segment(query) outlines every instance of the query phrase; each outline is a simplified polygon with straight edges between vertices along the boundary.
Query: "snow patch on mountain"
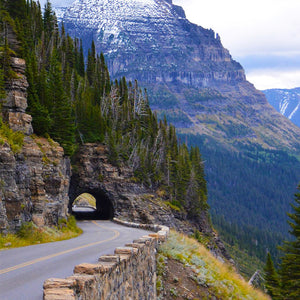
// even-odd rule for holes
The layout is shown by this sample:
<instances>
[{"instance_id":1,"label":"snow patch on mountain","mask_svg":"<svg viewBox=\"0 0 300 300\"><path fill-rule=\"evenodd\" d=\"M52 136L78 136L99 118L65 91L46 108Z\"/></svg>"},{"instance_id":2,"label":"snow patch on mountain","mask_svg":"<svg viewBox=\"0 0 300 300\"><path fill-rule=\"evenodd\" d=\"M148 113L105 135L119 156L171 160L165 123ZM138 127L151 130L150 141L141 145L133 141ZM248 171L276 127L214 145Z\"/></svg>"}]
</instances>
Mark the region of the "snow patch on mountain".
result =
<instances>
[{"instance_id":1,"label":"snow patch on mountain","mask_svg":"<svg viewBox=\"0 0 300 300\"><path fill-rule=\"evenodd\" d=\"M287 117L289 119L294 123L300 127L300 88L297 88L293 89L271 89L263 91L267 98L267 99L272 106L283 115Z\"/></svg>"},{"instance_id":2,"label":"snow patch on mountain","mask_svg":"<svg viewBox=\"0 0 300 300\"><path fill-rule=\"evenodd\" d=\"M75 21L78 26L97 30L99 41L111 43L115 40L119 46L123 39L122 32L130 32L137 31L137 34L142 34L149 25L160 28L166 36L173 34L169 24L171 19L185 19L184 10L172 4L172 1L150 0L76 0L67 7L54 7L59 21L70 22ZM151 39L151 35L145 33L144 38ZM163 28L160 24L164 24Z\"/></svg>"}]
</instances>

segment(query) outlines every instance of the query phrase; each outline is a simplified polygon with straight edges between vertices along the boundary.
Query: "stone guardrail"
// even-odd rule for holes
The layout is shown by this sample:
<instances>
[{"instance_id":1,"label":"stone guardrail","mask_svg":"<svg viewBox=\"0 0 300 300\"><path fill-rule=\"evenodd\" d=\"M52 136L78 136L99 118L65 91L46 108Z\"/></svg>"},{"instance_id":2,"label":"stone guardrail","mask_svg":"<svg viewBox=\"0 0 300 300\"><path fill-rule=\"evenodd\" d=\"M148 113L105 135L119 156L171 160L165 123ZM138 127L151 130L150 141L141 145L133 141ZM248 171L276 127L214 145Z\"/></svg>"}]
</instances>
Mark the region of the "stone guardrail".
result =
<instances>
[{"instance_id":1,"label":"stone guardrail","mask_svg":"<svg viewBox=\"0 0 300 300\"><path fill-rule=\"evenodd\" d=\"M82 300L99 299L103 300L120 299L139 299L156 300L156 259L155 255L158 244L166 240L169 233L169 227L157 225L140 224L124 221L114 218L114 222L125 226L144 229L156 232L142 237L123 247L116 248L113 255L106 255L99 258L97 264L89 264L85 263L75 266L74 271L74 275L64 279L51 278L44 282L44 300Z\"/></svg>"}]
</instances>

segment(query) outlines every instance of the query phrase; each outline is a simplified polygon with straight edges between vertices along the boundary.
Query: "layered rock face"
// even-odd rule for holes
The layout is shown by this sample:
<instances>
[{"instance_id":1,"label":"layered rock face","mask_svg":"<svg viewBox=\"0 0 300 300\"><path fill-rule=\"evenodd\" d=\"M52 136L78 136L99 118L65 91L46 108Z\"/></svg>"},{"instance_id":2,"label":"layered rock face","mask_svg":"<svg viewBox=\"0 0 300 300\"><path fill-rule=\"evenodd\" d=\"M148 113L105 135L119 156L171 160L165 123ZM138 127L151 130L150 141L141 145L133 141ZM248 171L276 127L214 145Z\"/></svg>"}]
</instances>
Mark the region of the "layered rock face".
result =
<instances>
[{"instance_id":1,"label":"layered rock face","mask_svg":"<svg viewBox=\"0 0 300 300\"><path fill-rule=\"evenodd\" d=\"M3 109L2 114L4 119L14 131L19 131L24 133L24 139L21 151L14 153L8 143L4 142L0 146L0 232L14 231L18 229L22 222L27 221L32 221L39 226L57 224L59 218L63 218L67 216L68 203L68 195L70 172L70 167L69 160L64 157L63 149L54 141L32 136L31 116L25 113L27 105L26 91L28 84L24 74L25 70L25 61L17 58L12 58L12 68L17 74L17 78L13 79L7 86L6 93L6 99L1 100Z\"/></svg>"},{"instance_id":2,"label":"layered rock face","mask_svg":"<svg viewBox=\"0 0 300 300\"><path fill-rule=\"evenodd\" d=\"M27 80L25 76L25 62L23 59L12 57L12 67L15 73L16 78L11 79L7 86L6 92L7 96L2 103L2 109L3 121L9 124L10 128L16 131L20 131L28 135L32 134L33 132L31 123L32 119L30 115L26 114L27 102L27 92L28 84Z\"/></svg>"}]
</instances>

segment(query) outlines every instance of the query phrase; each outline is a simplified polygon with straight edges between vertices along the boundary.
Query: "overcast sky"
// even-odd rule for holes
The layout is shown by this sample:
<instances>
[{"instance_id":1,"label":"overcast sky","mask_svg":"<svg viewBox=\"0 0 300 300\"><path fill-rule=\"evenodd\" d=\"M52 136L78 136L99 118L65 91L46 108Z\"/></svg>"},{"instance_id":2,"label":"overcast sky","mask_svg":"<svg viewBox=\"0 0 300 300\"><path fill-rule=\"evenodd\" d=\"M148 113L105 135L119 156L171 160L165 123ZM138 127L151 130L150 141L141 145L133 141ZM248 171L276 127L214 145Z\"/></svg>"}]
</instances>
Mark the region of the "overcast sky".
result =
<instances>
[{"instance_id":1,"label":"overcast sky","mask_svg":"<svg viewBox=\"0 0 300 300\"><path fill-rule=\"evenodd\" d=\"M248 80L255 84L258 89L273 88L291 88L300 86L300 0L253 0L249 1L241 0L173 0L173 3L180 5L185 9L187 17L192 22L207 28L211 28L220 35L223 46L229 50L235 60L239 61L245 68Z\"/></svg>"},{"instance_id":2,"label":"overcast sky","mask_svg":"<svg viewBox=\"0 0 300 300\"><path fill-rule=\"evenodd\" d=\"M246 70L247 77L250 82L254 83L256 87L260 89L273 88L287 88L300 87L300 0L250 0L252 1L238 0L173 0L173 3L183 7L189 20L203 27L212 29L220 35L223 46L229 50L234 59L240 62ZM71 3L75 0L52 0L51 3L62 5L66 3ZM45 0L40 1L43 7L45 1Z\"/></svg>"}]
</instances>

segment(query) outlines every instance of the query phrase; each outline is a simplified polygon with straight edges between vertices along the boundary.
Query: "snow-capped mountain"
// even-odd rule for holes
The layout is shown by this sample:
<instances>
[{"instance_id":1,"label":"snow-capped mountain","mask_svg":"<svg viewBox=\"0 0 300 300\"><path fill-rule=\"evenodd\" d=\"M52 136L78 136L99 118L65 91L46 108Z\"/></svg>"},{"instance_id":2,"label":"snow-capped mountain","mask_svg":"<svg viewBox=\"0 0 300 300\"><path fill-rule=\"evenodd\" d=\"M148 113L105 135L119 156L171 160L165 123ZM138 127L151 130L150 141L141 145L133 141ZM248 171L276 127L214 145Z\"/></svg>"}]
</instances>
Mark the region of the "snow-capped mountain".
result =
<instances>
[{"instance_id":1,"label":"snow-capped mountain","mask_svg":"<svg viewBox=\"0 0 300 300\"><path fill-rule=\"evenodd\" d=\"M228 50L223 47L219 36L212 30L193 24L187 20L184 11L181 7L172 4L172 0L76 0L66 8L60 19L64 24L66 30L70 35L82 39L84 47L88 49L94 39L97 52L103 52L112 78L120 78L124 76L129 80L138 80L141 86L147 87L151 106L162 114L166 114L168 119L176 126L180 128L185 128L195 133L204 134L223 140L244 142L249 139L272 148L276 145L281 146L284 140L284 145L293 148L300 148L298 131L269 105L263 93L255 89L253 85L247 81L242 66L237 62L233 60ZM287 130L290 134L282 134ZM219 126L210 126L215 123ZM279 130L273 130L276 126Z\"/></svg>"},{"instance_id":2,"label":"snow-capped mountain","mask_svg":"<svg viewBox=\"0 0 300 300\"><path fill-rule=\"evenodd\" d=\"M95 41L97 51L104 53L111 75L118 78L124 75L131 80L137 79L141 82L159 82L179 80L188 84L200 86L206 86L215 81L245 80L244 72L241 66L232 60L228 51L222 47L219 37L211 30L207 30L188 21L182 8L172 4L172 0L77 0L70 5L60 17L64 24L67 31L72 35L83 39L83 44L90 48L91 40ZM212 68L213 66L214 72L206 72Z\"/></svg>"},{"instance_id":3,"label":"snow-capped mountain","mask_svg":"<svg viewBox=\"0 0 300 300\"><path fill-rule=\"evenodd\" d=\"M300 127L300 88L295 88L293 89L271 89L265 90L263 91L267 98L269 102L276 110L289 119L295 124Z\"/></svg>"}]
</instances>

